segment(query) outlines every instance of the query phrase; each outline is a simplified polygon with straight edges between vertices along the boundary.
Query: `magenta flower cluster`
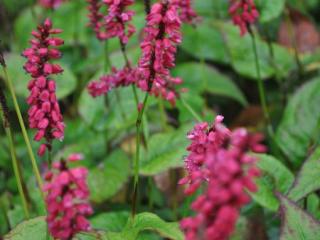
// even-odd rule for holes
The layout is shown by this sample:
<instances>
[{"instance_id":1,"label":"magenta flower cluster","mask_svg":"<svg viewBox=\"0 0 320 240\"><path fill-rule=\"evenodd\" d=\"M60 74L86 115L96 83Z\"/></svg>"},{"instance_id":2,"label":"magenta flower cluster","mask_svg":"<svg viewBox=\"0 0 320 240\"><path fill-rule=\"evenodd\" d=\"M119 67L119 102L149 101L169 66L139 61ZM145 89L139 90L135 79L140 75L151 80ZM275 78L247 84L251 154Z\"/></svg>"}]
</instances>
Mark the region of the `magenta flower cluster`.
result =
<instances>
[{"instance_id":1,"label":"magenta flower cluster","mask_svg":"<svg viewBox=\"0 0 320 240\"><path fill-rule=\"evenodd\" d=\"M139 69L141 73L141 78L139 78L137 84L142 90L147 91L156 96L161 96L173 104L175 103L175 99L178 94L175 89L175 85L183 83L180 78L173 78L170 74L170 69L175 66L175 55L177 51L177 45L181 43L182 37L180 32L181 22L175 5L165 0L164 2L153 4L150 14L146 18L147 22L144 31L144 38L141 44L142 56L139 62Z\"/></svg>"},{"instance_id":2,"label":"magenta flower cluster","mask_svg":"<svg viewBox=\"0 0 320 240\"><path fill-rule=\"evenodd\" d=\"M91 96L95 97L103 95L107 93L114 88L122 86L127 86L131 84L135 84L136 80L137 78L138 80L138 73L137 69L132 69L129 67L124 67L123 69L117 70L116 68L112 68L112 72L111 74L102 76L99 81L93 81L88 84L88 90Z\"/></svg>"},{"instance_id":3,"label":"magenta flower cluster","mask_svg":"<svg viewBox=\"0 0 320 240\"><path fill-rule=\"evenodd\" d=\"M31 75L32 79L28 84L28 88L30 92L27 102L30 106L28 113L30 128L38 130L34 138L35 141L40 141L45 138L45 143L41 145L38 151L38 155L41 156L45 153L47 149L51 150L51 143L53 139L57 139L62 140L64 136L64 129L65 127L56 95L56 85L55 80L51 79L51 75L62 73L63 69L57 64L53 64L48 61L61 58L61 53L56 47L63 44L63 39L50 36L61 33L61 30L52 28L52 24L50 20L46 19L43 24L38 26L37 31L33 31L32 34L34 38L30 42L32 47L27 49L23 52L23 56L27 58L27 61L24 66L24 70Z\"/></svg>"},{"instance_id":4,"label":"magenta flower cluster","mask_svg":"<svg viewBox=\"0 0 320 240\"><path fill-rule=\"evenodd\" d=\"M88 202L89 192L86 180L89 171L83 167L69 168L68 163L80 160L83 156L79 154L73 154L65 161L55 162L52 167L52 170L47 172L45 177L46 183L42 189L47 193L46 199L47 211L48 213L47 218L48 228L52 236L57 239L64 240L69 240L78 232L91 230L90 224L86 217L92 214L93 212L92 208Z\"/></svg>"},{"instance_id":5,"label":"magenta flower cluster","mask_svg":"<svg viewBox=\"0 0 320 240\"><path fill-rule=\"evenodd\" d=\"M229 12L232 17L233 23L239 27L240 28L240 32L242 36L246 34L248 31L248 26L251 24L255 23L255 22L259 16L259 12L257 10L255 5L254 0L231 0L231 4L229 10Z\"/></svg>"},{"instance_id":6,"label":"magenta flower cluster","mask_svg":"<svg viewBox=\"0 0 320 240\"><path fill-rule=\"evenodd\" d=\"M59 7L65 0L39 0L39 4L45 8L51 9L55 9Z\"/></svg>"},{"instance_id":7,"label":"magenta flower cluster","mask_svg":"<svg viewBox=\"0 0 320 240\"><path fill-rule=\"evenodd\" d=\"M245 192L246 189L252 192L257 190L254 180L261 172L255 167L256 157L249 155L250 151L262 153L266 151L265 146L260 143L263 139L263 135L251 135L243 128L231 131L222 124L223 116L218 116L212 127L205 123L200 123L187 136L192 142L188 148L189 154L185 160L188 176L180 181L181 184L189 184L186 193L191 194L195 192L202 184L206 185L206 190L192 204L192 208L196 213L195 217L189 217L181 221L181 227L185 232L186 240L196 240L200 239L209 240L228 240L233 231L241 208L251 200Z\"/></svg>"},{"instance_id":8,"label":"magenta flower cluster","mask_svg":"<svg viewBox=\"0 0 320 240\"><path fill-rule=\"evenodd\" d=\"M127 43L129 38L135 33L135 28L130 22L134 15L134 11L130 10L125 10L135 2L132 0L86 0L89 4L88 8L89 12L89 17L91 26L95 32L98 39L103 40L109 39L114 37L118 37L123 44ZM100 11L103 5L105 4L109 12L105 15Z\"/></svg>"},{"instance_id":9,"label":"magenta flower cluster","mask_svg":"<svg viewBox=\"0 0 320 240\"><path fill-rule=\"evenodd\" d=\"M194 9L193 10L192 3L194 1L190 0L172 0L172 4L176 5L177 9L179 9L179 16L182 22L190 24L194 23L198 18L198 16Z\"/></svg>"}]
</instances>

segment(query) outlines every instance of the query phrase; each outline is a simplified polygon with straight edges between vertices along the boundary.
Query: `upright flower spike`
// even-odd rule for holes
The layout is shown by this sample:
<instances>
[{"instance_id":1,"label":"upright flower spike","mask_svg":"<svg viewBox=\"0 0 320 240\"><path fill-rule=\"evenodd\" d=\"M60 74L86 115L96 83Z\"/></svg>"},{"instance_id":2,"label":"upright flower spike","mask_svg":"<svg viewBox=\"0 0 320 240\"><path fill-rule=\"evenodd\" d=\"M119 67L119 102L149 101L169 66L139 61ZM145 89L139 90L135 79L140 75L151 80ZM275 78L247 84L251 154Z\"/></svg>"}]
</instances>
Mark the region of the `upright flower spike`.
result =
<instances>
[{"instance_id":1,"label":"upright flower spike","mask_svg":"<svg viewBox=\"0 0 320 240\"><path fill-rule=\"evenodd\" d=\"M248 26L255 23L259 16L259 12L257 10L255 5L254 0L231 0L230 4L229 13L231 16L234 24L238 26L240 28L240 32L241 36L245 35L248 31Z\"/></svg>"},{"instance_id":2,"label":"upright flower spike","mask_svg":"<svg viewBox=\"0 0 320 240\"><path fill-rule=\"evenodd\" d=\"M172 2L172 4L176 5L176 6L179 11L179 16L182 22L190 24L194 23L198 18L198 16L194 9L193 10L192 3L194 1L190 0L171 0Z\"/></svg>"},{"instance_id":3,"label":"upright flower spike","mask_svg":"<svg viewBox=\"0 0 320 240\"><path fill-rule=\"evenodd\" d=\"M253 193L257 188L253 180L260 174L259 170L255 167L256 158L249 154L250 151L257 152L265 152L266 148L259 142L263 139L261 135L251 135L243 128L231 131L222 124L223 116L218 116L213 126L209 127L207 123L202 123L196 126L194 130L189 133L188 137L192 142L188 149L191 152L185 160L188 176L179 183L184 184L189 183L186 193L190 194L197 190L201 184L207 185L204 193L197 198L192 204L192 208L196 213L195 217L190 217L182 220L181 226L185 233L186 240L228 240L233 231L241 208L251 200L245 192L245 188Z\"/></svg>"},{"instance_id":4,"label":"upright flower spike","mask_svg":"<svg viewBox=\"0 0 320 240\"><path fill-rule=\"evenodd\" d=\"M91 230L90 224L86 217L92 214L93 212L92 208L88 202L89 192L86 180L89 171L85 167L68 168L68 162L74 162L82 159L82 154L71 154L67 161L63 160L54 163L51 171L47 172L45 177L46 183L43 190L47 193L46 202L48 215L46 219L48 224L48 228L51 234L55 239L68 240L72 238L78 232Z\"/></svg>"},{"instance_id":5,"label":"upright flower spike","mask_svg":"<svg viewBox=\"0 0 320 240\"><path fill-rule=\"evenodd\" d=\"M22 55L28 59L24 66L25 71L31 75L32 79L28 84L28 88L30 92L27 102L30 107L28 113L30 128L38 130L34 138L35 141L47 140L41 145L38 151L38 155L43 156L46 150L51 148L52 139L57 139L62 140L64 136L64 124L63 119L57 99L56 94L56 85L55 80L51 79L51 75L62 73L63 69L57 64L53 64L48 61L61 58L61 52L55 47L62 45L63 41L62 39L50 36L63 32L61 30L52 28L52 22L48 19L46 19L43 24L39 25L36 31L31 32L34 38L30 42L32 47L25 50Z\"/></svg>"},{"instance_id":6,"label":"upright flower spike","mask_svg":"<svg viewBox=\"0 0 320 240\"><path fill-rule=\"evenodd\" d=\"M168 1L161 1L161 3L156 3L152 6L150 14L146 17L147 23L144 32L144 38L141 44L142 56L139 62L139 68L141 76L138 80L137 84L142 90L147 91L156 96L160 96L171 102L172 106L175 104L175 100L178 94L174 86L183 82L180 78L173 78L170 74L170 69L175 66L175 56L177 49L177 45L181 43L182 37L180 32L181 22L178 15L177 10L175 5Z\"/></svg>"},{"instance_id":7,"label":"upright flower spike","mask_svg":"<svg viewBox=\"0 0 320 240\"><path fill-rule=\"evenodd\" d=\"M39 0L39 4L45 8L51 9L55 9L59 7L65 0Z\"/></svg>"},{"instance_id":8,"label":"upright flower spike","mask_svg":"<svg viewBox=\"0 0 320 240\"><path fill-rule=\"evenodd\" d=\"M90 25L96 33L96 36L100 41L115 37L118 37L123 44L127 43L129 38L135 33L135 27L130 23L135 11L125 10L135 2L132 0L87 0L88 4L89 4L88 8L89 12ZM109 12L105 15L101 13L101 9L103 4L105 4Z\"/></svg>"}]
</instances>

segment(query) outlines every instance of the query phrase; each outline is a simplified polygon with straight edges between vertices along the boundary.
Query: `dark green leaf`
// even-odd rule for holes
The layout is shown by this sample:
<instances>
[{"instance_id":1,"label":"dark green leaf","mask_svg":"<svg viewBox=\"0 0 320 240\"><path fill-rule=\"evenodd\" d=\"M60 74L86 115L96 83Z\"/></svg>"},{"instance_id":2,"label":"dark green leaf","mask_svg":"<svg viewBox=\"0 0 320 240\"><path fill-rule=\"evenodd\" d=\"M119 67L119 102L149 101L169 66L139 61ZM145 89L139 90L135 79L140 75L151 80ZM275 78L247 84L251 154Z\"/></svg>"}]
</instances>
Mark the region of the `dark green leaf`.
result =
<instances>
[{"instance_id":1,"label":"dark green leaf","mask_svg":"<svg viewBox=\"0 0 320 240\"><path fill-rule=\"evenodd\" d=\"M280 194L278 196L281 205L281 209L280 207L282 218L280 240L303 240L320 239L320 223L302 209L296 204Z\"/></svg>"},{"instance_id":2,"label":"dark green leaf","mask_svg":"<svg viewBox=\"0 0 320 240\"><path fill-rule=\"evenodd\" d=\"M256 155L261 159L258 162L258 167L263 171L263 176L257 179L258 192L254 193L250 193L254 200L263 206L273 211L277 211L278 207L279 207L279 203L274 193L276 190L282 193L286 193L292 184L294 180L294 175L278 160L272 156L263 154Z\"/></svg>"},{"instance_id":3,"label":"dark green leaf","mask_svg":"<svg viewBox=\"0 0 320 240\"><path fill-rule=\"evenodd\" d=\"M320 189L320 148L318 148L306 161L303 165L296 178L292 188L289 193L288 196L291 200L297 201L304 197L310 193L319 189Z\"/></svg>"},{"instance_id":4,"label":"dark green leaf","mask_svg":"<svg viewBox=\"0 0 320 240\"><path fill-rule=\"evenodd\" d=\"M296 167L300 166L302 162L306 157L309 149L313 144L317 135L319 130L320 112L319 104L320 100L320 78L317 78L303 85L291 98L286 108L282 119L276 133L276 139L278 144L294 165Z\"/></svg>"},{"instance_id":5,"label":"dark green leaf","mask_svg":"<svg viewBox=\"0 0 320 240\"><path fill-rule=\"evenodd\" d=\"M96 203L100 203L111 197L118 192L128 179L130 172L130 162L127 155L121 150L116 150L109 156L98 166L92 169L90 169L89 174L88 181L90 192L90 197L92 201Z\"/></svg>"}]
</instances>

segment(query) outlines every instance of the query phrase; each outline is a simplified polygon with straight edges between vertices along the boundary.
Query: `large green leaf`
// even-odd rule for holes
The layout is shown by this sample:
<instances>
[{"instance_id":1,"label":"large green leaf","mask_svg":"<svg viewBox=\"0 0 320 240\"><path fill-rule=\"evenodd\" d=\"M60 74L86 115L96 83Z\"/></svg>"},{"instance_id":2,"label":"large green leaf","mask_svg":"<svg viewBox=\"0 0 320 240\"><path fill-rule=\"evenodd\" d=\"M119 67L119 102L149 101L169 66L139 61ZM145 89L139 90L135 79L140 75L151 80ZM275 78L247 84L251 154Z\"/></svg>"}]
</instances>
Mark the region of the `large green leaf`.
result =
<instances>
[{"instance_id":1,"label":"large green leaf","mask_svg":"<svg viewBox=\"0 0 320 240\"><path fill-rule=\"evenodd\" d=\"M296 178L292 188L289 193L288 196L291 200L297 201L306 196L310 193L319 189L320 189L320 148L318 148L307 160L302 166Z\"/></svg>"},{"instance_id":2,"label":"large green leaf","mask_svg":"<svg viewBox=\"0 0 320 240\"><path fill-rule=\"evenodd\" d=\"M164 221L156 215L151 213L142 213L135 216L133 220L130 218L124 230L120 233L106 233L107 239L114 240L137 240L139 234L145 231L149 231L156 232L164 238L168 238L174 240L183 240L184 238L183 234L179 228L179 224L174 222L169 223Z\"/></svg>"},{"instance_id":3,"label":"large green leaf","mask_svg":"<svg viewBox=\"0 0 320 240\"><path fill-rule=\"evenodd\" d=\"M290 100L286 108L282 119L276 133L276 139L278 144L291 161L295 167L299 167L304 159L306 158L309 148L313 145L319 132L320 110L319 106L320 98L320 77L319 77L303 85L293 96Z\"/></svg>"},{"instance_id":4,"label":"large green leaf","mask_svg":"<svg viewBox=\"0 0 320 240\"><path fill-rule=\"evenodd\" d=\"M241 91L233 81L226 76L220 73L216 70L208 65L207 64L195 63L190 62L179 65L174 69L173 73L177 76L181 77L184 81L183 87L190 89L194 93L200 93L207 92L215 94L229 97L236 100L242 104L245 105L247 102L244 96Z\"/></svg>"},{"instance_id":5,"label":"large green leaf","mask_svg":"<svg viewBox=\"0 0 320 240\"><path fill-rule=\"evenodd\" d=\"M181 47L183 50L199 59L204 59L213 60L225 63L229 63L229 58L227 50L225 46L225 41L221 32L221 28L211 25L211 21L204 21L195 28L191 26L187 25L183 26L182 30L184 38Z\"/></svg>"},{"instance_id":6,"label":"large green leaf","mask_svg":"<svg viewBox=\"0 0 320 240\"><path fill-rule=\"evenodd\" d=\"M10 232L6 235L4 236L4 240L35 240L33 239L40 240L46 240L47 238L47 229L45 219L44 217L38 217L33 219L25 221L18 225Z\"/></svg>"},{"instance_id":7,"label":"large green leaf","mask_svg":"<svg viewBox=\"0 0 320 240\"><path fill-rule=\"evenodd\" d=\"M103 213L99 214L96 216L90 219L93 228L96 229L109 231L116 232L120 232L125 226L129 217L130 217L130 213L126 211L120 211L122 212L117 212Z\"/></svg>"},{"instance_id":8,"label":"large green leaf","mask_svg":"<svg viewBox=\"0 0 320 240\"><path fill-rule=\"evenodd\" d=\"M30 81L31 77L24 72L23 66L26 61L26 59L19 55L14 53L12 53L5 56L8 69L8 73L14 85L17 95L26 98L29 94L27 87L29 81ZM59 63L64 70L62 74L57 75L52 78L56 81L57 89L56 93L58 98L59 99L63 98L70 94L76 87L76 78L72 72L68 67L64 65ZM0 75L1 77L3 74L1 70Z\"/></svg>"},{"instance_id":9,"label":"large green leaf","mask_svg":"<svg viewBox=\"0 0 320 240\"><path fill-rule=\"evenodd\" d=\"M278 191L285 194L288 191L294 180L294 175L278 160L272 156L263 154L256 155L261 159L258 162L258 167L262 170L263 174L262 178L257 179L258 192L254 193L250 193L253 199L264 207L276 212L279 206L279 203L274 193L276 191Z\"/></svg>"},{"instance_id":10,"label":"large green leaf","mask_svg":"<svg viewBox=\"0 0 320 240\"><path fill-rule=\"evenodd\" d=\"M148 151L141 155L141 160L140 173L144 175L154 175L162 172L171 168L178 167L183 165L183 157L185 153L185 149L188 143L186 138L187 130L189 128L182 128L182 129L174 131L167 133L162 133L156 134L151 137L148 142Z\"/></svg>"},{"instance_id":11,"label":"large green leaf","mask_svg":"<svg viewBox=\"0 0 320 240\"><path fill-rule=\"evenodd\" d=\"M265 1L261 0L257 0L258 4L257 4L260 10L260 13L259 22L267 22L276 18L280 16L284 9L285 4L285 0L271 0Z\"/></svg>"},{"instance_id":12,"label":"large green leaf","mask_svg":"<svg viewBox=\"0 0 320 240\"><path fill-rule=\"evenodd\" d=\"M280 207L282 218L280 240L313 240L320 239L320 223L302 209L296 204L280 194L278 195L281 205L281 209Z\"/></svg>"},{"instance_id":13,"label":"large green leaf","mask_svg":"<svg viewBox=\"0 0 320 240\"><path fill-rule=\"evenodd\" d=\"M90 199L96 203L100 203L111 197L118 192L128 179L130 172L130 162L127 155L121 150L116 150L109 156L98 166L94 168L89 171L88 181L90 192Z\"/></svg>"},{"instance_id":14,"label":"large green leaf","mask_svg":"<svg viewBox=\"0 0 320 240\"><path fill-rule=\"evenodd\" d=\"M71 1L66 3L58 10L50 13L54 28L58 28L64 30L59 36L64 40L66 44L71 44L76 41L81 43L85 43L88 37L88 30L87 26L88 20L85 16L87 13L86 4L82 2ZM36 28L37 24L33 18L31 8L26 8L18 17L15 22L14 27L16 50L21 51L26 48L29 44L28 40L31 39L31 31ZM38 16L45 15L49 15L41 8L36 6L35 11Z\"/></svg>"}]
</instances>

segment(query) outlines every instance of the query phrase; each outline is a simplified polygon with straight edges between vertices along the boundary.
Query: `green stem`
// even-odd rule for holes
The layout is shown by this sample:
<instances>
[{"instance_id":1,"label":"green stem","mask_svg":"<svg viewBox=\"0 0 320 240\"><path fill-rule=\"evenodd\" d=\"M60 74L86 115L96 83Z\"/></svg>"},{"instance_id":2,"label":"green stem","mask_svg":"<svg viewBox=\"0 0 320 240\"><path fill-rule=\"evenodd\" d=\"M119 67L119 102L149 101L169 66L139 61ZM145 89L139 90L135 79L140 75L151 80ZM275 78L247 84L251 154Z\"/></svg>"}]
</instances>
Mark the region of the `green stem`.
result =
<instances>
[{"instance_id":1,"label":"green stem","mask_svg":"<svg viewBox=\"0 0 320 240\"><path fill-rule=\"evenodd\" d=\"M160 115L162 128L163 130L167 130L166 118L166 114L164 106L163 101L160 97L158 100L158 104Z\"/></svg>"},{"instance_id":2,"label":"green stem","mask_svg":"<svg viewBox=\"0 0 320 240\"><path fill-rule=\"evenodd\" d=\"M21 200L24 211L25 217L28 219L30 216L27 202L26 197L24 193L22 182L22 177L19 170L18 165L18 161L16 156L16 152L14 144L12 132L9 124L8 119L5 119L3 111L0 114L3 121L3 125L7 136L9 145L10 153L12 161L13 169L17 184L18 190Z\"/></svg>"},{"instance_id":3,"label":"green stem","mask_svg":"<svg viewBox=\"0 0 320 240\"><path fill-rule=\"evenodd\" d=\"M180 96L179 100L180 98L181 102L184 106L191 114L198 122L203 122L203 120L200 115L198 115L194 109L186 102L182 96Z\"/></svg>"},{"instance_id":4,"label":"green stem","mask_svg":"<svg viewBox=\"0 0 320 240\"><path fill-rule=\"evenodd\" d=\"M27 149L31 162L38 186L42 196L43 200L45 199L44 194L42 190L42 181L41 177L33 151L31 145L27 132L23 119L19 105L17 99L13 86L12 82L8 75L6 67L3 66L3 70L6 82L8 86L10 93L12 97L15 110L18 117L19 122L22 132L27 148Z\"/></svg>"},{"instance_id":5,"label":"green stem","mask_svg":"<svg viewBox=\"0 0 320 240\"><path fill-rule=\"evenodd\" d=\"M104 56L105 54L104 58L105 56L104 61L105 59L104 64L104 70L106 73L109 69L110 71L112 67L111 62L109 56L108 42L106 39L104 46Z\"/></svg>"},{"instance_id":6,"label":"green stem","mask_svg":"<svg viewBox=\"0 0 320 240\"><path fill-rule=\"evenodd\" d=\"M255 36L253 32L249 26L249 32L251 36L252 42L252 46L254 54L256 71L258 79L258 88L260 101L263 111L264 117L267 122L268 126L268 130L271 136L273 136L274 135L272 127L269 113L267 105L266 97L264 88L263 81L261 76L261 72L260 67L258 54Z\"/></svg>"},{"instance_id":7,"label":"green stem","mask_svg":"<svg viewBox=\"0 0 320 240\"><path fill-rule=\"evenodd\" d=\"M149 92L147 92L144 99L143 103L142 108L138 113L138 115L136 123L136 149L134 165L134 191L132 205L132 216L134 217L136 213L137 199L138 192L139 174L140 154L141 137L142 131L141 133L142 127L141 129L142 124L142 120L143 116L145 110L149 95Z\"/></svg>"}]
</instances>

